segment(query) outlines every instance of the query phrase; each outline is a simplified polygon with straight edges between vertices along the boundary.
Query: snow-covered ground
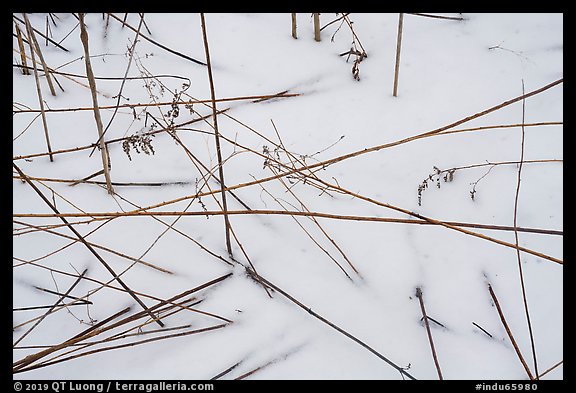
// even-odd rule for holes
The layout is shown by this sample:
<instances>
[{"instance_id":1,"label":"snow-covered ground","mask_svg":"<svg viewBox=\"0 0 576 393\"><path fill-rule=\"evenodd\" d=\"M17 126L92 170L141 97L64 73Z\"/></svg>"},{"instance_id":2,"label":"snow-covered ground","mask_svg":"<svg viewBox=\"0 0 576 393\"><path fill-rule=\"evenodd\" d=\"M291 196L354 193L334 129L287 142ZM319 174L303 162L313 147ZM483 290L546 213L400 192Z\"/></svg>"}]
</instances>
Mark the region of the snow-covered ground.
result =
<instances>
[{"instance_id":1,"label":"snow-covered ground","mask_svg":"<svg viewBox=\"0 0 576 393\"><path fill-rule=\"evenodd\" d=\"M326 27L315 42L311 14L297 14L297 40L291 37L290 14L205 14L216 98L270 95L285 92L298 95L257 102L253 99L218 101L218 117L225 183L246 206L226 193L231 226L233 261L228 256L219 192L193 199L187 197L220 189L214 176L204 183L207 168L218 177L208 69L140 38L130 62L128 53L137 34L111 17L107 24L100 13L85 15L100 106L114 107L129 63L120 104L167 104L101 110L104 128L114 116L105 141L156 131L174 120L176 139L164 130L149 138L154 153L121 141L108 144L115 195L109 195L102 184L58 182L53 179L82 179L102 169L100 150L65 151L96 143L98 135L92 110L53 111L45 113L51 146L55 158L29 155L48 152L39 112L18 112L13 117L13 161L61 213L87 214L67 218L95 250L147 307L233 272L225 279L193 294L200 303L161 317L166 331L153 322L138 329L146 316L48 354L23 368L107 347L121 346L13 375L18 379L209 379L236 365L220 379L408 379L398 368L418 379L439 378L419 301L424 302L438 363L444 379L528 379L489 292L489 283L530 373L535 372L513 231L519 161L524 150L517 210L517 227L563 231L563 84L559 84L446 130L447 134L404 140L443 127L563 79L563 14L441 14L465 20L449 20L404 14L397 98L392 95L399 14L348 14L356 39L343 19ZM25 214L54 213L29 184L13 179L13 309L55 304L61 297L34 287L65 293L85 268L86 275L68 295L89 300L93 304L70 306L48 315L21 340L48 308L13 312L14 362L62 343L129 306L131 311L98 327L104 327L143 310L85 245L56 217L30 217ZM521 263L539 375L563 360L563 235L518 231ZM78 20L71 14L55 14L55 26L49 17L52 39L68 49L67 53L37 36L47 65L57 71L56 97L51 95L41 69L40 82L46 110L93 107L87 80ZM205 63L206 59L200 14L147 14L140 32L160 44ZM35 78L13 68L14 112L39 108ZM89 213L121 213L172 201L148 212L214 212L210 215L121 216L90 221ZM289 168L320 163L339 157L344 159L316 166L306 181L294 174L259 182ZM354 45L368 55L358 65L358 81L353 77L354 55L341 55ZM44 33L47 14L29 14L31 25ZM266 289L247 274L244 266L251 266L272 285ZM169 113L172 100L205 102L178 106L179 116ZM82 347L130 329L137 334ZM281 210L322 213L324 217L289 216ZM459 223L507 226L507 230L463 227ZM437 223L387 222L383 218L419 220L423 216ZM131 182L184 182L160 186L126 186ZM541 378L563 379L562 364ZM322 27L341 15L320 14ZM129 13L127 23L136 28L141 18ZM195 329L219 327L190 335ZM428 188L417 190L428 177ZM260 214L244 214L248 207ZM89 180L104 181L102 174Z\"/></svg>"}]
</instances>

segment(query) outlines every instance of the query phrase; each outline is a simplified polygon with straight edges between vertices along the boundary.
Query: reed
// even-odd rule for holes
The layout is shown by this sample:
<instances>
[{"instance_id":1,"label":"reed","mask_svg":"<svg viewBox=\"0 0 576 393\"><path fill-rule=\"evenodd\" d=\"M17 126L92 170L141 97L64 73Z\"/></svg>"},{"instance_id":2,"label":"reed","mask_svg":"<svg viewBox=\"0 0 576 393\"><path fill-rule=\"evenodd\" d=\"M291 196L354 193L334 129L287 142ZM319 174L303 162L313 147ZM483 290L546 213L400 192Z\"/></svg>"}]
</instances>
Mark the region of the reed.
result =
<instances>
[{"instance_id":1,"label":"reed","mask_svg":"<svg viewBox=\"0 0 576 393\"><path fill-rule=\"evenodd\" d=\"M394 76L393 95L395 97L397 97L398 89L399 72L400 64L401 42L402 41L403 19L404 14L400 12L399 17L397 37L396 53L395 68Z\"/></svg>"},{"instance_id":2,"label":"reed","mask_svg":"<svg viewBox=\"0 0 576 393\"><path fill-rule=\"evenodd\" d=\"M114 190L111 183L110 172L111 164L108 150L103 138L104 132L98 102L96 83L92 69L89 50L88 34L84 20L84 14L80 13L79 18L81 31L80 36L83 45L86 71L92 95L93 108L94 116L99 138L99 146L101 154L102 163L106 184L107 190L110 195L114 195Z\"/></svg>"},{"instance_id":3,"label":"reed","mask_svg":"<svg viewBox=\"0 0 576 393\"><path fill-rule=\"evenodd\" d=\"M23 14L26 23L26 27L28 35L28 40L30 47L30 52L32 60L33 70L35 78L37 92L40 108L45 138L50 159L51 162L53 162L53 158L46 116L44 109L44 102L36 64L35 51L33 43L31 37L33 33L32 28L26 14Z\"/></svg>"},{"instance_id":4,"label":"reed","mask_svg":"<svg viewBox=\"0 0 576 393\"><path fill-rule=\"evenodd\" d=\"M314 34L314 37L315 41L319 42L321 41L320 28L320 14L318 13L313 13Z\"/></svg>"}]
</instances>

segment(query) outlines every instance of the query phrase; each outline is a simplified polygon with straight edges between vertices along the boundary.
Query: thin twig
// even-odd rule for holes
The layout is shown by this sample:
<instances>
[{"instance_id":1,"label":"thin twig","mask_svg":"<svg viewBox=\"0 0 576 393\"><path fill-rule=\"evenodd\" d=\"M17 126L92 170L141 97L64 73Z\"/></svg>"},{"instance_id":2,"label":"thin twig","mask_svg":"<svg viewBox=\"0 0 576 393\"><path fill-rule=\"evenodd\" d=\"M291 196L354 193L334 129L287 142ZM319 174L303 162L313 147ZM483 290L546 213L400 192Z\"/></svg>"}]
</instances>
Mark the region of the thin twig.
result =
<instances>
[{"instance_id":1,"label":"thin twig","mask_svg":"<svg viewBox=\"0 0 576 393\"><path fill-rule=\"evenodd\" d=\"M255 275L257 276L258 280L281 294L289 300L297 305L313 316L345 336L352 340L366 349L379 358L387 363L398 371L403 375L413 380L416 379L403 368L399 366L377 351L359 339L315 312L309 307L302 303L286 292L263 277L250 270L247 270L248 274Z\"/></svg>"},{"instance_id":2,"label":"thin twig","mask_svg":"<svg viewBox=\"0 0 576 393\"><path fill-rule=\"evenodd\" d=\"M332 24L337 22L344 18L345 17L349 15L349 13L344 13L339 17L328 23L322 27L320 28L320 32L321 31Z\"/></svg>"},{"instance_id":3,"label":"thin twig","mask_svg":"<svg viewBox=\"0 0 576 393\"><path fill-rule=\"evenodd\" d=\"M443 380L443 378L440 366L438 360L435 348L432 337L428 320L426 313L424 304L422 291L420 287L416 287L416 296L419 300L420 305L424 321L425 326L427 331L428 338L436 368L438 374L439 380Z\"/></svg>"},{"instance_id":4,"label":"thin twig","mask_svg":"<svg viewBox=\"0 0 576 393\"><path fill-rule=\"evenodd\" d=\"M76 297L69 295L70 291L68 291L64 294L44 288L36 286L33 286L35 289L48 293L60 296L63 298L68 298L85 303L86 304L93 304L92 302L87 300ZM82 273L80 279L85 274L87 270L86 270Z\"/></svg>"},{"instance_id":5,"label":"thin twig","mask_svg":"<svg viewBox=\"0 0 576 393\"><path fill-rule=\"evenodd\" d=\"M240 380L244 379L265 368L280 361L281 360L285 360L290 356L301 349L303 345L300 345L295 348L276 357L250 371L247 372L233 379L236 380Z\"/></svg>"},{"instance_id":6,"label":"thin twig","mask_svg":"<svg viewBox=\"0 0 576 393\"><path fill-rule=\"evenodd\" d=\"M31 46L31 53L35 50L42 65L44 70L46 79L48 83L52 96L56 96L56 92L53 85L51 76L49 72L49 68L46 63L42 54L40 46L35 36L34 29L33 29L26 13L22 13L27 26L28 37L29 43L34 43Z\"/></svg>"},{"instance_id":7,"label":"thin twig","mask_svg":"<svg viewBox=\"0 0 576 393\"><path fill-rule=\"evenodd\" d=\"M211 378L209 379L212 380L216 380L229 373L242 363L244 360L245 359L238 361L238 362L219 373Z\"/></svg>"},{"instance_id":8,"label":"thin twig","mask_svg":"<svg viewBox=\"0 0 576 393\"><path fill-rule=\"evenodd\" d=\"M207 64L176 51L165 46L153 40L149 37L143 34L140 34L141 37L151 43L175 55L183 58L193 62L197 64L206 66ZM136 29L113 14L111 12L109 15L133 31L136 32Z\"/></svg>"},{"instance_id":9,"label":"thin twig","mask_svg":"<svg viewBox=\"0 0 576 393\"><path fill-rule=\"evenodd\" d=\"M120 278L110 266L83 237L64 217L59 217L74 234L88 249L109 272L116 280L131 296L143 309L150 313L150 317L154 318L161 327L164 327L164 324L148 311L148 307L136 295ZM34 190L56 214L60 214L58 210L27 177L14 162L13 166L18 172Z\"/></svg>"},{"instance_id":10,"label":"thin twig","mask_svg":"<svg viewBox=\"0 0 576 393\"><path fill-rule=\"evenodd\" d=\"M517 355L523 366L530 380L535 380L530 370L523 357L511 331L507 323L499 303L497 298L490 284L488 284L488 288L493 301L496 307L502 323L515 350Z\"/></svg>"},{"instance_id":11,"label":"thin twig","mask_svg":"<svg viewBox=\"0 0 576 393\"><path fill-rule=\"evenodd\" d=\"M26 22L26 27L28 35L29 40L30 52L33 65L35 79L40 108L42 116L43 127L49 156L52 163L53 159L52 150L49 137L47 121L46 116L44 110L44 101L42 97L41 87L40 83L37 69L36 65L35 54L34 46L30 37L32 33L32 28L26 15L27 14L23 14Z\"/></svg>"},{"instance_id":12,"label":"thin twig","mask_svg":"<svg viewBox=\"0 0 576 393\"><path fill-rule=\"evenodd\" d=\"M76 286L80 282L82 278L86 273L88 269L85 269L80 275L77 279L69 288L65 293L60 295L60 297L48 311L39 318L35 324L31 327L21 336L14 342L13 347L14 347L20 342L29 334L31 333L33 329L37 327L45 318L47 316L66 298L69 294ZM80 299L75 298L76 301Z\"/></svg>"},{"instance_id":13,"label":"thin twig","mask_svg":"<svg viewBox=\"0 0 576 393\"><path fill-rule=\"evenodd\" d=\"M433 18L442 19L452 20L463 21L466 19L462 17L454 17L438 15L421 13L409 13L407 14L418 16Z\"/></svg>"},{"instance_id":14,"label":"thin twig","mask_svg":"<svg viewBox=\"0 0 576 393\"><path fill-rule=\"evenodd\" d=\"M212 118L215 135L216 149L218 161L219 178L221 186L221 192L222 204L224 213L226 246L229 256L233 259L233 254L230 239L230 223L227 213L227 206L224 175L223 169L222 156L220 144L220 136L218 131L216 97L214 87L214 83L210 58L206 28L205 18L203 13L200 14L201 20L201 24L208 71L213 113Z\"/></svg>"},{"instance_id":15,"label":"thin twig","mask_svg":"<svg viewBox=\"0 0 576 393\"><path fill-rule=\"evenodd\" d=\"M534 338L527 300L520 251L516 247L520 283L526 319L529 332L533 360L534 370L537 380L539 375L538 371L536 354ZM517 223L518 204L521 180L521 174L523 165L524 157L525 131L523 126L521 128L521 148L520 163L518 167L517 182L514 205L514 213L513 224L516 229ZM522 100L522 123L524 123L525 117L525 100ZM519 244L519 240L518 231L514 230L515 238L515 243L517 247ZM522 92L524 95L524 82L522 79Z\"/></svg>"},{"instance_id":16,"label":"thin twig","mask_svg":"<svg viewBox=\"0 0 576 393\"><path fill-rule=\"evenodd\" d=\"M556 368L563 364L563 360L561 360L561 361L552 366L539 375L538 375L537 379L541 379L541 377L542 377L548 373L552 371Z\"/></svg>"},{"instance_id":17,"label":"thin twig","mask_svg":"<svg viewBox=\"0 0 576 393\"><path fill-rule=\"evenodd\" d=\"M69 52L70 51L58 43L54 41L46 36L41 32L34 28L33 29L33 30L44 38L46 38L49 42L53 44L57 47L67 52ZM25 23L24 21L15 15L13 15L13 18L21 22L21 23Z\"/></svg>"},{"instance_id":18,"label":"thin twig","mask_svg":"<svg viewBox=\"0 0 576 393\"><path fill-rule=\"evenodd\" d=\"M132 261L135 261L141 264L149 267L156 270L170 275L175 274L171 271L157 266L148 262L124 254L117 251L98 244L92 242L88 242L91 246L114 254ZM78 239L68 235L55 231L46 228L42 228L31 224L24 224L30 227L38 229L48 233L66 238L72 240L74 240L71 244L77 243ZM24 223L18 221L14 221L23 225Z\"/></svg>"},{"instance_id":19,"label":"thin twig","mask_svg":"<svg viewBox=\"0 0 576 393\"><path fill-rule=\"evenodd\" d=\"M491 338L493 338L492 334L491 334L483 328L474 322L471 323L478 328Z\"/></svg>"},{"instance_id":20,"label":"thin twig","mask_svg":"<svg viewBox=\"0 0 576 393\"><path fill-rule=\"evenodd\" d=\"M212 103L213 99L205 99L203 100L173 101L165 102L143 103L128 103L115 105L99 106L99 110L104 110L120 108L128 108L149 107L170 106L174 104L179 105L189 105L201 103ZM301 96L301 93L288 93L288 91L284 91L279 93L270 95L261 95L245 96L222 98L217 98L213 101L220 102L238 101L247 100L254 102L260 102L276 98L285 98ZM66 108L53 108L44 110L47 112L65 112L88 111L93 111L94 107L70 107ZM30 113L37 113L41 111L38 109L23 109L21 110L12 110L13 114ZM126 78L126 80L133 79L155 79L162 76L151 76L149 77L142 77ZM105 79L110 80L112 78L96 77L94 79ZM71 75L76 77L76 74L60 73L57 74ZM113 78L114 80L120 80L123 78ZM32 67L28 67L25 69L32 69ZM20 68L23 66L16 65Z\"/></svg>"}]
</instances>

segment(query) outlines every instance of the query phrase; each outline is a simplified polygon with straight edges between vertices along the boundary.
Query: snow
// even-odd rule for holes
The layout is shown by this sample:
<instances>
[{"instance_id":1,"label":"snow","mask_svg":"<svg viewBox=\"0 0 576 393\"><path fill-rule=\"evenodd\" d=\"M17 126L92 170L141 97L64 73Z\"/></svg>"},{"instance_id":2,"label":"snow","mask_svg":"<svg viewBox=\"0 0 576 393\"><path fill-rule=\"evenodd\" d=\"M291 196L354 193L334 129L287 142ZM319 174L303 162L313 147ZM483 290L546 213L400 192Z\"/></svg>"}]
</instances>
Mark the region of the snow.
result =
<instances>
[{"instance_id":1,"label":"snow","mask_svg":"<svg viewBox=\"0 0 576 393\"><path fill-rule=\"evenodd\" d=\"M132 290L155 298L141 297L148 307L228 273L232 276L193 295L202 300L195 308L234 321L224 328L105 351L13 375L15 379L208 379L239 363L221 379L233 379L264 365L246 379L402 379L400 372L314 315L319 315L374 349L417 379L438 379L415 288L421 287L427 315L444 326L429 322L444 379L524 380L528 379L491 299L487 283L493 287L513 335L532 373L534 369L515 249L442 226L316 218L361 275L356 274L340 252L309 218L275 214L230 215L231 226L243 248L232 238L233 258L249 267L244 251L258 274L312 310L310 314L276 290L270 295L227 256L223 216L125 216L73 226L90 242L174 272L170 275L99 248L98 252ZM301 95L254 103L249 100L219 102L218 128L222 136L252 151L221 140L226 186L230 187L275 175L261 155L266 147L273 156L278 132L286 149L309 165L438 129L522 95L563 77L563 14L463 14L463 22L404 14L398 97L392 97L398 14L348 14L367 57L359 65L359 82L351 74L353 59L338 55L349 50L352 36L347 24L334 23L322 31L322 42L314 42L311 14L298 14L298 40L290 36L290 14L221 14L205 14L216 98L274 94L284 91ZM304 210L335 215L411 219L407 211L441 221L513 226L518 164L456 170L452 182L429 183L418 204L418 187L435 169L520 160L522 131L519 126L471 131L423 138L342 160L315 173L321 180L404 211L400 211L284 177L293 195L276 179L232 191L254 210ZM154 155L130 150L130 160L119 143L109 144L112 182L186 182L158 187L115 186L116 197L108 195L104 186L33 181L62 213L105 213L129 211L208 191L201 181L206 169L196 166L182 147L164 132L151 137ZM106 283L113 278L83 244L43 231L20 233L29 225L62 224L58 218L17 217L14 226L13 308L55 304L59 296L36 290L34 286L64 293L85 268L89 277ZM563 230L563 143L562 124L525 127L524 160L560 160L523 164L517 218L518 227ZM540 374L563 359L563 265L533 254L521 252L522 269ZM180 98L211 99L207 69L139 39L128 76L161 75L148 90L143 79L126 80L122 103L152 103L151 94L168 103L188 78L191 84ZM127 293L104 287L94 281L82 280L70 294L77 297L88 296L93 305L69 307L49 315L13 349L14 362L43 349L34 346L57 345L85 330L92 319L100 321L130 305L132 314L142 309ZM103 168L100 153L90 149L33 158L18 157L47 151L41 119L34 112L13 115L13 160L28 177L79 180ZM136 34L111 18L107 29L100 13L86 15L94 75L122 78L128 65L127 51ZM143 33L172 49L204 62L205 55L199 14L146 14ZM92 111L47 112L51 144L54 151L89 145L98 139ZM216 173L217 161L211 118L188 125L176 133L191 154ZM64 89L52 97L40 72L46 108L90 108L93 102L85 78L56 76ZM86 75L78 28L63 41L67 53L39 39L47 65L61 72ZM525 123L563 122L562 83L525 100ZM212 316L184 310L162 319L167 329L190 324L189 329L139 335L95 345L71 354L226 323ZM149 130L152 122L139 106L136 120L131 109L119 109L105 139L123 138ZM522 100L452 128L457 129L522 123L523 105ZM13 179L13 213L53 213L28 184ZM520 246L562 260L562 235L518 232ZM13 68L13 102L39 108L34 79ZM220 207L210 195L192 201L185 199L150 211L220 211ZM122 79L97 80L99 106L115 106ZM60 42L78 23L72 14L59 14L51 34ZM195 103L193 115L181 104L175 124L212 114L211 106ZM463 228L514 245L514 231ZM13 311L14 327L46 312L42 310ZM29 14L31 24L43 32L47 14ZM88 340L101 339L138 325L134 322ZM158 120L171 108L167 106L146 108ZM563 365L547 373L542 379L563 379ZM228 210L246 210L229 193ZM34 322L14 329L15 342ZM337 17L333 14L321 14L322 26ZM127 22L138 27L138 14L128 14ZM51 230L72 237L70 229L60 226ZM102 110L104 127L114 110ZM155 324L147 324L142 333L160 328ZM219 190L218 183L210 179L210 190ZM281 162L290 165L287 155L280 152ZM87 217L69 217L70 222L85 221ZM295 219L311 234L320 247L304 232ZM469 196L476 181L475 199Z\"/></svg>"}]
</instances>

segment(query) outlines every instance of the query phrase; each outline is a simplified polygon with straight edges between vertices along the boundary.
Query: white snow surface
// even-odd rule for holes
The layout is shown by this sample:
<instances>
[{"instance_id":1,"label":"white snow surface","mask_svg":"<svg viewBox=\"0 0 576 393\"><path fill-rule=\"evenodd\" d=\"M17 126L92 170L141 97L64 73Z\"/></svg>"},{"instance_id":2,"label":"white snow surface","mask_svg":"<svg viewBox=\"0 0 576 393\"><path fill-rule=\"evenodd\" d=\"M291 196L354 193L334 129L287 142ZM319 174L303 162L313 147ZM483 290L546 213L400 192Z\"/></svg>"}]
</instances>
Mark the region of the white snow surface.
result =
<instances>
[{"instance_id":1,"label":"white snow surface","mask_svg":"<svg viewBox=\"0 0 576 393\"><path fill-rule=\"evenodd\" d=\"M96 250L132 290L149 306L232 272L230 277L195 294L200 304L162 318L166 328L191 327L143 334L161 328L153 323L143 326L139 334L86 347L67 347L36 362L223 324L223 328L99 352L13 375L19 379L210 379L239 362L223 379L233 379L264 365L246 379L403 379L398 370L321 319L318 315L369 346L418 380L439 378L415 289L420 287L438 360L444 379L529 379L498 315L488 289L490 283L526 363L535 372L516 249L440 225L316 218L329 239L309 217L273 214L231 215L233 263L226 250L224 216L183 216L166 232L177 216L125 216L73 225L91 243L108 248ZM217 117L227 187L273 176L275 167L265 165L264 150L290 167L290 158L277 148L279 132L284 148L309 165L438 129L563 78L563 14L440 14L464 18L463 22L404 14L398 96L392 95L399 14L348 14L357 37L368 56L359 64L359 81L351 75L355 56L338 56L351 48L353 37L348 25L337 22L323 29L321 42L314 41L311 14L298 14L298 39L291 38L290 14L206 14L205 19L216 97L221 98L268 95L286 91L300 95L254 103L250 100L219 101L216 108L229 110ZM524 133L524 160L559 160L523 164L517 210L517 227L563 231L563 126L559 124L520 127L524 115L526 123L563 122L563 84L456 126L449 130L504 125L515 127L489 128L417 139L341 160L315 172L320 180L371 199L374 203L286 175L282 178L293 194L277 179L238 188L233 192L252 210L310 211L345 216L417 219L406 212L444 221L513 227L519 165L513 164L455 170L452 182L430 181L418 204L418 186L435 170L520 160ZM119 142L109 144L112 182L186 182L158 187L116 185L114 197L101 185L32 180L61 213L102 213L127 212L146 207L221 188L213 177L203 186L205 172L168 133L162 131L151 139L154 155L130 150L131 161ZM57 217L14 217L13 308L55 304L60 296L37 290L34 286L64 293L85 268L87 277L106 283L113 277L82 243L29 227L62 224ZM521 263L539 374L563 360L563 290L563 235L518 232L519 245L542 255L520 252ZM179 99L210 100L208 68L177 56L140 37L127 76L155 75L157 79L129 79L124 83L121 104L171 102L187 78L191 83ZM128 293L83 279L69 295L88 298L92 306L72 306L46 316L13 350L13 361L63 342L130 305L129 316L143 310ZM27 155L48 151L39 113L18 113L13 116L13 160L28 177L55 179L81 179L103 168L99 150L84 150L23 159ZM101 14L86 15L92 67L97 78L99 106L114 106L129 60L127 52L137 34L111 18L107 25ZM199 14L146 14L142 33L169 48L204 62L206 58ZM98 138L92 110L45 113L53 152L90 145ZM91 108L92 99L86 78L57 75L56 96L50 95L44 74L39 72L45 108ZM106 141L150 131L153 118L165 119L171 105L119 109L105 137ZM217 158L211 116L175 130L185 147L217 176ZM69 53L38 40L48 66L60 72L86 76L79 27L61 42ZM29 185L13 179L13 214L54 213ZM34 77L13 68L13 109L39 108ZM14 341L18 340L48 309L13 312ZM246 274L247 257L260 275L312 311L308 312L278 291L268 292ZM61 41L78 23L72 14L61 14L51 28L54 41ZM209 102L193 104L194 114L180 103L176 125L213 113ZM514 231L465 227L467 231L514 245ZM187 198L149 211L204 211L198 199ZM82 342L95 342L147 321L145 317ZM32 25L44 32L47 14L29 14ZM138 258L174 273L167 274L108 251ZM211 195L200 198L208 212L222 210ZM563 379L563 365L545 374L542 379ZM227 202L230 211L247 210L228 193ZM69 228L60 225L49 230L75 238ZM102 120L105 128L115 111L102 108ZM321 25L337 18L337 14L321 14ZM138 27L138 14L128 14L127 23ZM85 222L90 217L68 217L69 222ZM333 243L339 247L359 273L354 270Z\"/></svg>"}]
</instances>

